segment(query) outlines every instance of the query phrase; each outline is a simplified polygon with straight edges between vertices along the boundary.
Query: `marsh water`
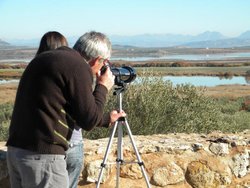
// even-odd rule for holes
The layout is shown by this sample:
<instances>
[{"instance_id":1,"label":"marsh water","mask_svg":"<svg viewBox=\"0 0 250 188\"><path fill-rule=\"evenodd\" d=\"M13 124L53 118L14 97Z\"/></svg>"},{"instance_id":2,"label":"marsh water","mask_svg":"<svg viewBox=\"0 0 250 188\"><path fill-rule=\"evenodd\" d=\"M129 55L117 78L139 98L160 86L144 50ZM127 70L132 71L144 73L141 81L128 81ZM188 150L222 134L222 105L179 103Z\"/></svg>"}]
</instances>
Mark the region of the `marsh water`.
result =
<instances>
[{"instance_id":1,"label":"marsh water","mask_svg":"<svg viewBox=\"0 0 250 188\"><path fill-rule=\"evenodd\" d=\"M226 60L235 59L250 58L250 53L248 52L241 52L239 53L226 53L208 54L191 54L173 55L169 55L158 57L114 57L110 59L112 60L116 60L133 61L139 61L158 60L164 60L162 59L171 60L211 60Z\"/></svg>"},{"instance_id":2,"label":"marsh water","mask_svg":"<svg viewBox=\"0 0 250 188\"><path fill-rule=\"evenodd\" d=\"M162 59L171 60L188 60L192 61L201 60L205 62L207 61L205 60L222 60L239 59L243 59L250 58L250 52L240 52L236 53L228 53L206 54L192 54L174 55L170 55L158 57L117 57L111 58L111 60L115 60L134 61L139 61L158 60L164 60ZM246 84L250 84L250 81L246 78L242 76L226 78L224 76L223 78L214 76L166 76L162 78L165 80L169 80L174 84L191 84L195 86L206 86L210 87L220 85L229 85L238 84L242 85Z\"/></svg>"},{"instance_id":3,"label":"marsh water","mask_svg":"<svg viewBox=\"0 0 250 188\"><path fill-rule=\"evenodd\" d=\"M208 76L164 76L163 79L171 81L174 85L181 84L191 84L195 86L205 86L210 87L220 85L228 85L239 84L241 85L250 84L250 80L249 82L245 77L239 76L240 77L224 78ZM14 83L18 83L20 81L18 80L0 80L0 84ZM137 77L135 83L140 83L140 77Z\"/></svg>"},{"instance_id":4,"label":"marsh water","mask_svg":"<svg viewBox=\"0 0 250 188\"><path fill-rule=\"evenodd\" d=\"M241 84L239 85L249 84L246 78L241 76L237 77L228 78L224 78L208 76L166 76L162 78L165 80L169 80L174 84L191 84L195 86L205 86L209 87L221 85L226 85Z\"/></svg>"},{"instance_id":5,"label":"marsh water","mask_svg":"<svg viewBox=\"0 0 250 188\"><path fill-rule=\"evenodd\" d=\"M228 53L206 54L192 54L174 55L170 55L159 57L112 57L110 61L115 60L136 61L145 61L154 59L155 60L167 59L168 60L220 60L239 59L250 58L250 52L243 52L239 53ZM173 84L191 84L195 86L209 86L207 87L221 85L242 84L240 85L246 84L250 84L250 82L246 78L241 76L229 78L224 78L208 76L166 76L162 79L166 80L170 80ZM0 80L0 84L4 84L14 82L18 82L18 80ZM137 78L137 81L140 81L140 78ZM27 59L24 60L28 61Z\"/></svg>"}]
</instances>

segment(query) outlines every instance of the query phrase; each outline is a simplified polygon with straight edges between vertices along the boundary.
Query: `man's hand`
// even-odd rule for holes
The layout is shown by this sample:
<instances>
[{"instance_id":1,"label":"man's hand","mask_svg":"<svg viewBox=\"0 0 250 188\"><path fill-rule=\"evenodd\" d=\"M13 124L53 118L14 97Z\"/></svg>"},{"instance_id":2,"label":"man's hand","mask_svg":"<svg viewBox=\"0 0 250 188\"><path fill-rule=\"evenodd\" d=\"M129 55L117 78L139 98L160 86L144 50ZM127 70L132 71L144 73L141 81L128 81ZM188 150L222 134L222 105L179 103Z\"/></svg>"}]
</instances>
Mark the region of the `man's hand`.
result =
<instances>
[{"instance_id":1,"label":"man's hand","mask_svg":"<svg viewBox=\"0 0 250 188\"><path fill-rule=\"evenodd\" d=\"M100 75L100 72L97 76L97 83L100 84L104 85L109 91L113 86L114 84L115 77L111 71L109 67L107 67L107 68L103 75Z\"/></svg>"},{"instance_id":2,"label":"man's hand","mask_svg":"<svg viewBox=\"0 0 250 188\"><path fill-rule=\"evenodd\" d=\"M123 111L119 112L116 110L114 110L110 112L110 115L111 123L113 123L119 119L121 117L125 117L126 115L127 114Z\"/></svg>"}]
</instances>

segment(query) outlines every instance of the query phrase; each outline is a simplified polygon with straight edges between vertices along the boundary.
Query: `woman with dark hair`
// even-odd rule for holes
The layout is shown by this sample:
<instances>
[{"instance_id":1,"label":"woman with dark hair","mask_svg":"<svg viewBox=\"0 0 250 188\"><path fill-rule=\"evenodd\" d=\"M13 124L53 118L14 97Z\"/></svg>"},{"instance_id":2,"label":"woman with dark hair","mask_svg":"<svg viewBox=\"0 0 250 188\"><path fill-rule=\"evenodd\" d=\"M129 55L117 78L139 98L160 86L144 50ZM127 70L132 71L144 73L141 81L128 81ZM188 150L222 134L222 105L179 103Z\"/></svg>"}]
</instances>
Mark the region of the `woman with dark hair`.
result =
<instances>
[{"instance_id":1,"label":"woman with dark hair","mask_svg":"<svg viewBox=\"0 0 250 188\"><path fill-rule=\"evenodd\" d=\"M69 142L69 148L66 152L66 157L67 169L69 177L69 188L77 188L79 176L80 176L83 165L83 144L82 133L82 129L76 125L75 124L75 128L73 131L71 138ZM53 50L62 46L68 46L68 43L66 38L60 33L56 31L52 31L45 33L41 39L39 47L37 52L36 55L38 55L43 52L50 50Z\"/></svg>"},{"instance_id":2,"label":"woman with dark hair","mask_svg":"<svg viewBox=\"0 0 250 188\"><path fill-rule=\"evenodd\" d=\"M60 33L56 31L51 31L46 33L45 33L41 39L40 44L38 50L36 54L37 55L45 51L52 50L62 46L68 46L68 43L65 37Z\"/></svg>"}]
</instances>

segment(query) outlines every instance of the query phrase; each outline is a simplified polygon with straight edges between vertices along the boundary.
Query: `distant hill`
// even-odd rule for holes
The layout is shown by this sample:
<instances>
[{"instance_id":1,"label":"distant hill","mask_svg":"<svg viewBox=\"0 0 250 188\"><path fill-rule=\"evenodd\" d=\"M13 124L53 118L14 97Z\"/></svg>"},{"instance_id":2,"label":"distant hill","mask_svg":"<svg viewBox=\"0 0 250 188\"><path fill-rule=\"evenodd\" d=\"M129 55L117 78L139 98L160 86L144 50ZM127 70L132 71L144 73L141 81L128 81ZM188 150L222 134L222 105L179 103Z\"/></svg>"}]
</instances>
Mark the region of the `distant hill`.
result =
<instances>
[{"instance_id":1,"label":"distant hill","mask_svg":"<svg viewBox=\"0 0 250 188\"><path fill-rule=\"evenodd\" d=\"M212 40L202 40L195 42L184 43L183 46L194 48L226 48L239 47L250 46L250 31L246 31L239 36L235 38L224 38Z\"/></svg>"},{"instance_id":2,"label":"distant hill","mask_svg":"<svg viewBox=\"0 0 250 188\"><path fill-rule=\"evenodd\" d=\"M247 31L241 34L238 38L243 39L250 39L250 30L248 31Z\"/></svg>"},{"instance_id":3,"label":"distant hill","mask_svg":"<svg viewBox=\"0 0 250 188\"><path fill-rule=\"evenodd\" d=\"M111 40L113 45L126 45L130 46L147 47L161 47L174 46L179 44L183 42L187 42L191 40L192 36L188 35L184 35L166 34L141 34L143 35L126 36L122 36L114 35L110 36L110 40Z\"/></svg>"},{"instance_id":4,"label":"distant hill","mask_svg":"<svg viewBox=\"0 0 250 188\"><path fill-rule=\"evenodd\" d=\"M206 31L206 32L199 34L196 36L192 37L192 39L190 40L195 41L214 41L228 38L222 35L222 34L218 32L214 32Z\"/></svg>"},{"instance_id":5,"label":"distant hill","mask_svg":"<svg viewBox=\"0 0 250 188\"><path fill-rule=\"evenodd\" d=\"M197 35L191 35L169 34L145 34L130 36L110 35L109 37L113 45L120 46L148 47L176 47L180 46L194 48L228 48L237 47L250 46L250 30L249 30L234 38L230 38L225 36L218 32L214 31L207 31ZM18 40L13 39L8 41L9 44L17 46L23 46L38 47L40 39ZM68 41L71 48L79 37L74 36L70 36L72 37L68 37Z\"/></svg>"},{"instance_id":6,"label":"distant hill","mask_svg":"<svg viewBox=\"0 0 250 188\"><path fill-rule=\"evenodd\" d=\"M38 39L10 39L9 38L8 43L14 46L19 46L34 47L38 47L39 45L40 39L36 38Z\"/></svg>"},{"instance_id":7,"label":"distant hill","mask_svg":"<svg viewBox=\"0 0 250 188\"><path fill-rule=\"evenodd\" d=\"M250 46L250 39L249 39L231 38L229 39L218 40L208 41L203 41L187 43L186 43L181 46L184 46L192 48L226 48L241 47L245 47Z\"/></svg>"},{"instance_id":8,"label":"distant hill","mask_svg":"<svg viewBox=\"0 0 250 188\"><path fill-rule=\"evenodd\" d=\"M112 36L110 37L113 44L118 45L128 45L142 47L169 47L180 46L194 48L207 48L205 47L214 48L228 48L235 47L250 46L250 31L241 34L239 37L235 38L230 38L225 36L218 32L214 32L206 31L206 32L199 34L195 36L187 35L164 34L147 35L149 34L142 35L128 36Z\"/></svg>"},{"instance_id":9,"label":"distant hill","mask_svg":"<svg viewBox=\"0 0 250 188\"><path fill-rule=\"evenodd\" d=\"M40 40L39 38L35 38L31 39L11 39L8 41L11 45L20 46L34 47L37 48L39 46ZM69 46L72 47L75 43L78 38L79 37L73 36L67 38L69 43Z\"/></svg>"},{"instance_id":10,"label":"distant hill","mask_svg":"<svg viewBox=\"0 0 250 188\"><path fill-rule=\"evenodd\" d=\"M10 44L0 39L0 47L9 46L10 46Z\"/></svg>"}]
</instances>

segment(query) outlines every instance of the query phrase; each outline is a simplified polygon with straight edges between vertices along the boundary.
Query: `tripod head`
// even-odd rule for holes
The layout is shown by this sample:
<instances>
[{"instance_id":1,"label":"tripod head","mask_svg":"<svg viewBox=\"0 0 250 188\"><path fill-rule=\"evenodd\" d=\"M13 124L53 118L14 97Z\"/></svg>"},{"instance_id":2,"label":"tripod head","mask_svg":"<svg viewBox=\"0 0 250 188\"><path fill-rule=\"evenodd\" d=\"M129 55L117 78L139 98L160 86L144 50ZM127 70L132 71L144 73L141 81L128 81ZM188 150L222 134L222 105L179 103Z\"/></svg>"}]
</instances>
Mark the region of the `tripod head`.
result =
<instances>
[{"instance_id":1,"label":"tripod head","mask_svg":"<svg viewBox=\"0 0 250 188\"><path fill-rule=\"evenodd\" d=\"M118 95L125 91L127 88L126 89L127 84L125 83L124 83L120 85L117 85L114 89L113 95Z\"/></svg>"},{"instance_id":2,"label":"tripod head","mask_svg":"<svg viewBox=\"0 0 250 188\"><path fill-rule=\"evenodd\" d=\"M114 95L118 96L117 97L118 108L121 113L122 109L122 91L123 93L126 89L127 84L125 83L121 84L116 86L118 87L115 87L113 94Z\"/></svg>"}]
</instances>

